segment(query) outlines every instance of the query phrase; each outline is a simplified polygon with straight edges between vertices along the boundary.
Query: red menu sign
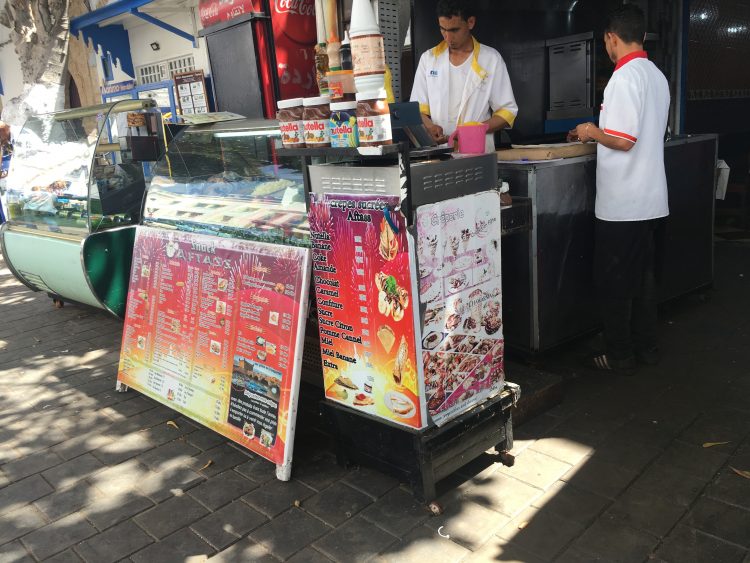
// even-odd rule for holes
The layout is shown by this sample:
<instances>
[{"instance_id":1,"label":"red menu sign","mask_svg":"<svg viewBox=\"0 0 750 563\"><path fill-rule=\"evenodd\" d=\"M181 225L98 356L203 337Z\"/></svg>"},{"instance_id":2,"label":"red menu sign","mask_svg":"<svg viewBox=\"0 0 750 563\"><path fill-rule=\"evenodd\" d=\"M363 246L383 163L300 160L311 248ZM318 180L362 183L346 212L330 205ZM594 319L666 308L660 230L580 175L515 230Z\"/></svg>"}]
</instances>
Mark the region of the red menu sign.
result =
<instances>
[{"instance_id":1,"label":"red menu sign","mask_svg":"<svg viewBox=\"0 0 750 563\"><path fill-rule=\"evenodd\" d=\"M271 0L271 17L281 99L300 97L308 97L317 95L317 84L315 79L314 48L317 38L314 0Z\"/></svg>"},{"instance_id":2,"label":"red menu sign","mask_svg":"<svg viewBox=\"0 0 750 563\"><path fill-rule=\"evenodd\" d=\"M399 196L320 194L312 193L309 217L313 252L313 273L316 295L326 398L372 415L415 428L425 426L424 394L417 354L419 343L415 338L417 321L414 273L411 268L410 245L404 215L391 210L398 206Z\"/></svg>"},{"instance_id":3,"label":"red menu sign","mask_svg":"<svg viewBox=\"0 0 750 563\"><path fill-rule=\"evenodd\" d=\"M300 248L139 227L135 241L118 380L196 420L286 469L278 473L283 480L290 469L309 282L309 249Z\"/></svg>"}]
</instances>

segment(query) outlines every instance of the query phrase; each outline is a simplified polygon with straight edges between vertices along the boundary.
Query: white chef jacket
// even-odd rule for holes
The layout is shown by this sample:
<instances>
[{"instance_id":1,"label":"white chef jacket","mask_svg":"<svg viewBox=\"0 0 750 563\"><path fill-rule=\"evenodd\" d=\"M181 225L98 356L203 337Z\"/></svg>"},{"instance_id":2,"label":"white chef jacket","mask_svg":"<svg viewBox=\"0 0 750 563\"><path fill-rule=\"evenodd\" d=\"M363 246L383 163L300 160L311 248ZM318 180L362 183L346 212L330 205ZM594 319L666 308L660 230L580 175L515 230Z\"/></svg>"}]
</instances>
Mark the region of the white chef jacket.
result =
<instances>
[{"instance_id":1,"label":"white chef jacket","mask_svg":"<svg viewBox=\"0 0 750 563\"><path fill-rule=\"evenodd\" d=\"M669 215L666 177L664 163L664 135L667 124L670 101L669 85L663 74L647 57L645 51L638 51L622 57L618 62L613 74L605 89L599 121L599 126L605 134L628 140L635 145L628 151L614 150L599 144L597 148L597 159L595 216L599 219L609 221L639 221L663 217Z\"/></svg>"},{"instance_id":2,"label":"white chef jacket","mask_svg":"<svg viewBox=\"0 0 750 563\"><path fill-rule=\"evenodd\" d=\"M473 39L474 47L470 71L465 85L463 98L457 121L453 123L448 123L449 101L448 79L450 70L449 49L445 41L423 54L419 61L410 100L419 102L421 113L430 116L433 122L441 126L446 134L450 134L460 123L476 121L483 122L495 115L502 117L512 126L518 110L505 63L498 51ZM488 133L486 143L487 152L495 151L493 135Z\"/></svg>"}]
</instances>

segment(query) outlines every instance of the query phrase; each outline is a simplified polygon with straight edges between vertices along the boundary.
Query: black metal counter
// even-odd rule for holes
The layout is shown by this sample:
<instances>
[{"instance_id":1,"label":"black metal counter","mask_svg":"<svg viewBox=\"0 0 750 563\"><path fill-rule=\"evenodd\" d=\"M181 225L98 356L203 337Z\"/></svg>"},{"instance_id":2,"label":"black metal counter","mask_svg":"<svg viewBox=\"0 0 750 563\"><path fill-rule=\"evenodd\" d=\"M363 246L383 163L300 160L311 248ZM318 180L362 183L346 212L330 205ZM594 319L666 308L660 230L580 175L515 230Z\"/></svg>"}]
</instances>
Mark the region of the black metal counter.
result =
<instances>
[{"instance_id":1,"label":"black metal counter","mask_svg":"<svg viewBox=\"0 0 750 563\"><path fill-rule=\"evenodd\" d=\"M499 176L510 183L512 195L530 198L532 203L532 230L513 237L504 238L502 243L504 327L506 342L509 347L528 353L543 352L597 328L598 323L593 296L592 271L596 156L587 156L540 163L498 163ZM717 140L712 134L678 138L665 145L665 162L668 183L670 215L659 235L659 252L658 269L660 300L665 301L711 284L713 279L713 232L715 171Z\"/></svg>"}]
</instances>

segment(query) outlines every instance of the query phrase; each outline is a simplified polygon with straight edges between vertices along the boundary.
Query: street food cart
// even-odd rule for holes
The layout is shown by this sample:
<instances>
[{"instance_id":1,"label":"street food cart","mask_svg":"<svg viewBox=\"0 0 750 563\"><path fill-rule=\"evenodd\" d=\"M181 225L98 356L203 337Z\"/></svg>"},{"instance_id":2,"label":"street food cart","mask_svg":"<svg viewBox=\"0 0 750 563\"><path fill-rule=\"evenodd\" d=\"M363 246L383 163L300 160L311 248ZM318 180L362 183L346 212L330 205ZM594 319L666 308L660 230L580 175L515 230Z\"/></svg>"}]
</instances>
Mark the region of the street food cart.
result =
<instances>
[{"instance_id":1,"label":"street food cart","mask_svg":"<svg viewBox=\"0 0 750 563\"><path fill-rule=\"evenodd\" d=\"M399 144L362 154L356 149L282 149L277 121L238 120L184 128L156 167L145 197L143 218L135 246L119 380L184 413L276 463L278 478L289 479L296 403L301 376L325 390L324 410L334 432L345 431L335 413L356 417L349 429L388 428L425 444L438 425L444 437L459 417L466 433L473 410L484 411L483 427L470 442L454 437L453 446L432 437L430 452L440 443L444 454L473 449L443 467L451 471L493 445L507 450L512 441L509 407L514 397L504 384L499 244L501 211L494 154L454 159L443 150L409 151ZM421 498L434 497L434 481L446 473L429 469L432 479L421 478L430 456L398 449L412 463L396 473L413 482ZM290 301L288 321L279 313L278 288ZM386 460L363 438L364 455ZM363 459L348 446L341 459ZM263 265L268 254L275 256L270 269ZM415 244L423 231L425 245ZM251 266L260 263L261 277Z\"/></svg>"},{"instance_id":2,"label":"street food cart","mask_svg":"<svg viewBox=\"0 0 750 563\"><path fill-rule=\"evenodd\" d=\"M157 160L162 151L163 133L160 114L151 100L132 100L30 117L14 142L15 154L6 183L5 203L7 220L0 231L0 243L6 263L16 277L33 291L46 291L60 307L64 301L76 302L105 310L118 317L123 317L135 227L141 219L142 200L148 176L147 162Z\"/></svg>"}]
</instances>

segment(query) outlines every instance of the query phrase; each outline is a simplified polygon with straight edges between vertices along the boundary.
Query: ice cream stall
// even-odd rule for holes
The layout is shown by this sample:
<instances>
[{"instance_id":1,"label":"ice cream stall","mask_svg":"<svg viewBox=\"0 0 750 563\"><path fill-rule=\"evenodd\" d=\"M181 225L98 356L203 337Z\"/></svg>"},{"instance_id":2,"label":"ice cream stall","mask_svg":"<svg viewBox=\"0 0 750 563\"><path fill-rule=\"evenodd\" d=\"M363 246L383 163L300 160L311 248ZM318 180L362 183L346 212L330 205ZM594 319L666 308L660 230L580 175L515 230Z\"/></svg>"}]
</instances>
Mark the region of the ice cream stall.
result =
<instances>
[{"instance_id":1,"label":"ice cream stall","mask_svg":"<svg viewBox=\"0 0 750 563\"><path fill-rule=\"evenodd\" d=\"M501 210L494 154L453 158L443 149L410 150L403 144L358 148L283 148L278 121L238 120L184 128L154 168L135 245L119 377L120 385L134 388L178 410L275 462L281 479L290 478L296 403L301 378L324 389L323 413L340 439L342 462L371 458L375 466L393 465L372 440L385 431L404 444L393 450L415 467L397 469L397 475L412 482L421 498L434 496L434 482L491 446L509 449L512 438L509 408L514 396L504 382L500 243L502 214L511 219L507 232L526 228L523 204ZM469 443L457 435L449 448L446 436L460 418L465 431L480 410L484 426ZM439 443L451 461L423 478L428 463L423 455ZM450 454L466 447L474 449L461 457ZM361 434L354 448L348 430ZM411 452L418 440L423 453Z\"/></svg>"},{"instance_id":2,"label":"ice cream stall","mask_svg":"<svg viewBox=\"0 0 750 563\"><path fill-rule=\"evenodd\" d=\"M37 116L29 118L15 140L15 154L6 183L4 202L7 220L0 231L0 242L6 263L16 277L32 290L47 292L60 307L65 300L104 309L119 318L124 314L135 227L141 219L142 200L149 172L148 162L157 160L163 151L163 133L161 116L151 100L131 100Z\"/></svg>"}]
</instances>

